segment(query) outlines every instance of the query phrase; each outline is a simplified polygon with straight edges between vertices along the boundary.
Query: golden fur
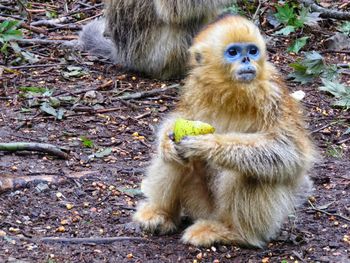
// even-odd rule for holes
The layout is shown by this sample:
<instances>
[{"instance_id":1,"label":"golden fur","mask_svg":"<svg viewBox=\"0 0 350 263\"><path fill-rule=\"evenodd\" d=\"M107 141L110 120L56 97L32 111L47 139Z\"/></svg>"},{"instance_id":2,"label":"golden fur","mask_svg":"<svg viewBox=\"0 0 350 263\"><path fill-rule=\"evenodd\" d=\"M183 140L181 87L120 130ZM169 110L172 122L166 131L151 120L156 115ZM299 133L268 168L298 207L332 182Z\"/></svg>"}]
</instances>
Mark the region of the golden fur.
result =
<instances>
[{"instance_id":1,"label":"golden fur","mask_svg":"<svg viewBox=\"0 0 350 263\"><path fill-rule=\"evenodd\" d=\"M256 26L244 18L237 16L225 16L207 27L199 33L190 49L192 69L186 81L184 90L177 109L163 122L158 136L159 142L157 154L153 159L142 184L142 190L147 198L139 206L134 218L145 230L166 233L176 230L182 212L194 219L194 224L186 229L182 238L183 242L201 246L208 246L217 242L261 247L278 233L280 226L293 209L307 194L311 187L311 183L306 173L313 161L316 152L305 129L299 105L289 94L273 66L266 60L266 49L264 41ZM237 42L254 43L259 47L261 54L260 60L253 62L258 69L256 78L250 82L238 82L232 77L237 63L226 63L223 59L223 53L228 44ZM170 140L168 134L172 132L174 121L178 117L210 123L216 128L215 134L191 136L176 144Z\"/></svg>"}]
</instances>

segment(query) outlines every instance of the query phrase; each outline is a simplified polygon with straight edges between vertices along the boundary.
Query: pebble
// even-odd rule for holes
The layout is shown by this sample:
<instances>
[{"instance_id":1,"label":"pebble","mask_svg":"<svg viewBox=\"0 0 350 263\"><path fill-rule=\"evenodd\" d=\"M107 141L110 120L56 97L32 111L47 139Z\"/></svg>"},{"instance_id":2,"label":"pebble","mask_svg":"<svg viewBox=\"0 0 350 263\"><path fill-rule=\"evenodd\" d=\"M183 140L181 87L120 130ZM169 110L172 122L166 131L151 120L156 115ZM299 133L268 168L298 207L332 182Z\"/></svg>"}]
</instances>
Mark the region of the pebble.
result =
<instances>
[{"instance_id":1,"label":"pebble","mask_svg":"<svg viewBox=\"0 0 350 263\"><path fill-rule=\"evenodd\" d=\"M47 183L39 183L35 188L35 190L39 193L49 190L49 187Z\"/></svg>"}]
</instances>

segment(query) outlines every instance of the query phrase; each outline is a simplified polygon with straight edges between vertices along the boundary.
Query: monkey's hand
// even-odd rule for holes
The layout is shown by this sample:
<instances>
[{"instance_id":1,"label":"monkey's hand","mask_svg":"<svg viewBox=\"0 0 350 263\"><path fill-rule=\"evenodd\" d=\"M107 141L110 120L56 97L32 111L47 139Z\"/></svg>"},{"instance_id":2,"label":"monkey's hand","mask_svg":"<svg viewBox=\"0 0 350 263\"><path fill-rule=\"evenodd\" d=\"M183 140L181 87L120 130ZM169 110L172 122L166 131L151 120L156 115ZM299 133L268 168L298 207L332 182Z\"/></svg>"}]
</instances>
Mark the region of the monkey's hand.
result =
<instances>
[{"instance_id":1,"label":"monkey's hand","mask_svg":"<svg viewBox=\"0 0 350 263\"><path fill-rule=\"evenodd\" d=\"M166 131L162 136L159 145L158 153L159 152L161 158L165 161L170 162L175 162L184 165L186 164L186 160L180 156L175 148L175 143L173 140L173 133L169 131Z\"/></svg>"},{"instance_id":2,"label":"monkey's hand","mask_svg":"<svg viewBox=\"0 0 350 263\"><path fill-rule=\"evenodd\" d=\"M202 158L206 159L210 159L211 153L214 152L214 151L217 146L215 135L211 134L206 135L188 136L184 138L178 143L175 144L175 148L179 156L180 156L184 159L190 159L197 158L202 159Z\"/></svg>"}]
</instances>

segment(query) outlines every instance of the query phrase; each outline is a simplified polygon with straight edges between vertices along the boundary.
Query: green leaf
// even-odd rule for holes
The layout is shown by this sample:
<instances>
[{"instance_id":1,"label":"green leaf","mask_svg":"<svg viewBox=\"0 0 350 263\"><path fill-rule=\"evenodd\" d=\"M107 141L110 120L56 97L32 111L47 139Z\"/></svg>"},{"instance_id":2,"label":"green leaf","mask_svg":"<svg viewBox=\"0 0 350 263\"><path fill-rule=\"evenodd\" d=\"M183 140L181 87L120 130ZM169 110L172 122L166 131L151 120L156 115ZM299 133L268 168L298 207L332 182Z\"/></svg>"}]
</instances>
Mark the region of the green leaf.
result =
<instances>
[{"instance_id":1,"label":"green leaf","mask_svg":"<svg viewBox=\"0 0 350 263\"><path fill-rule=\"evenodd\" d=\"M241 13L242 13L242 12L241 8L236 4L238 3L233 3L233 4L224 10L224 11L232 14L237 15Z\"/></svg>"},{"instance_id":2,"label":"green leaf","mask_svg":"<svg viewBox=\"0 0 350 263\"><path fill-rule=\"evenodd\" d=\"M19 23L19 21L11 20L12 21L8 20L1 23L0 24L0 41L1 43L5 43L11 40L14 40L22 38L22 33L21 31L16 29Z\"/></svg>"},{"instance_id":3,"label":"green leaf","mask_svg":"<svg viewBox=\"0 0 350 263\"><path fill-rule=\"evenodd\" d=\"M41 111L42 111L57 118L58 118L58 114L56 110L51 106L48 103L44 102L40 107Z\"/></svg>"},{"instance_id":4,"label":"green leaf","mask_svg":"<svg viewBox=\"0 0 350 263\"><path fill-rule=\"evenodd\" d=\"M333 65L326 65L325 69L324 70L321 75L323 78L331 80L335 80L339 79L339 70L336 64L331 64Z\"/></svg>"},{"instance_id":5,"label":"green leaf","mask_svg":"<svg viewBox=\"0 0 350 263\"><path fill-rule=\"evenodd\" d=\"M111 154L112 153L112 149L113 148L110 147L106 148L101 151L96 152L94 155L94 156L98 158L102 158Z\"/></svg>"},{"instance_id":6,"label":"green leaf","mask_svg":"<svg viewBox=\"0 0 350 263\"><path fill-rule=\"evenodd\" d=\"M58 120L62 120L64 115L65 111L63 108L59 108L57 112L57 118Z\"/></svg>"},{"instance_id":7,"label":"green leaf","mask_svg":"<svg viewBox=\"0 0 350 263\"><path fill-rule=\"evenodd\" d=\"M344 135L350 134L350 127L348 128L347 129L343 134Z\"/></svg>"},{"instance_id":8,"label":"green leaf","mask_svg":"<svg viewBox=\"0 0 350 263\"><path fill-rule=\"evenodd\" d=\"M313 13L308 12L305 18L305 20L304 24L309 25L307 26L313 27L318 26L319 22L323 20L320 16L320 13L316 12L311 12Z\"/></svg>"},{"instance_id":9,"label":"green leaf","mask_svg":"<svg viewBox=\"0 0 350 263\"><path fill-rule=\"evenodd\" d=\"M342 84L336 81L331 81L327 79L323 79L322 77L322 82L324 86L319 87L319 88L321 91L325 91L330 93L334 96L338 98L348 95L346 87ZM350 95L350 92L349 93Z\"/></svg>"},{"instance_id":10,"label":"green leaf","mask_svg":"<svg viewBox=\"0 0 350 263\"><path fill-rule=\"evenodd\" d=\"M282 6L276 6L277 12L275 15L276 18L282 23L286 25L288 25L290 20L296 17L296 13L295 15L293 8L288 4L286 4Z\"/></svg>"},{"instance_id":11,"label":"green leaf","mask_svg":"<svg viewBox=\"0 0 350 263\"><path fill-rule=\"evenodd\" d=\"M305 60L304 58L303 63L307 68L306 73L312 75L317 76L321 74L325 69L324 59L323 58L318 52L312 51L313 52L309 52L305 53Z\"/></svg>"},{"instance_id":12,"label":"green leaf","mask_svg":"<svg viewBox=\"0 0 350 263\"><path fill-rule=\"evenodd\" d=\"M44 93L48 91L48 89L46 88L31 86L28 87L22 86L18 88L20 89L19 90L23 92L41 93L43 94Z\"/></svg>"},{"instance_id":13,"label":"green leaf","mask_svg":"<svg viewBox=\"0 0 350 263\"><path fill-rule=\"evenodd\" d=\"M33 64L39 61L40 60L38 56L28 51L22 51L21 53L24 59L30 63Z\"/></svg>"},{"instance_id":14,"label":"green leaf","mask_svg":"<svg viewBox=\"0 0 350 263\"><path fill-rule=\"evenodd\" d=\"M49 100L49 104L54 108L55 108L59 107L61 103L59 99L55 97L50 97Z\"/></svg>"},{"instance_id":15,"label":"green leaf","mask_svg":"<svg viewBox=\"0 0 350 263\"><path fill-rule=\"evenodd\" d=\"M306 44L308 39L310 38L308 37L301 37L303 38L299 38L294 41L291 46L288 47L287 51L290 52L298 53Z\"/></svg>"},{"instance_id":16,"label":"green leaf","mask_svg":"<svg viewBox=\"0 0 350 263\"><path fill-rule=\"evenodd\" d=\"M142 195L142 193L141 189L137 188L131 188L121 187L117 187L117 190L124 194L129 195L127 196L134 197L140 195Z\"/></svg>"},{"instance_id":17,"label":"green leaf","mask_svg":"<svg viewBox=\"0 0 350 263\"><path fill-rule=\"evenodd\" d=\"M83 68L75 66L68 66L67 69L69 71L66 71L62 72L63 77L69 79L71 77L79 77L85 75L86 73L83 69Z\"/></svg>"},{"instance_id":18,"label":"green leaf","mask_svg":"<svg viewBox=\"0 0 350 263\"><path fill-rule=\"evenodd\" d=\"M350 107L350 88L342 84L337 81L325 79L321 79L324 86L319 87L320 90L325 91L330 93L337 98L339 98L334 102L332 104L332 105L345 108L347 111Z\"/></svg>"},{"instance_id":19,"label":"green leaf","mask_svg":"<svg viewBox=\"0 0 350 263\"><path fill-rule=\"evenodd\" d=\"M313 81L314 77L312 75L308 75L305 73L299 71L295 71L295 72L290 73L288 76L294 79L294 81L299 82L302 84L305 84L310 82Z\"/></svg>"},{"instance_id":20,"label":"green leaf","mask_svg":"<svg viewBox=\"0 0 350 263\"><path fill-rule=\"evenodd\" d=\"M273 35L282 35L286 36L293 32L295 32L295 29L297 29L293 26L289 25L275 32Z\"/></svg>"},{"instance_id":21,"label":"green leaf","mask_svg":"<svg viewBox=\"0 0 350 263\"><path fill-rule=\"evenodd\" d=\"M92 140L89 139L85 136L81 136L80 138L84 147L89 148L93 148L94 145Z\"/></svg>"},{"instance_id":22,"label":"green leaf","mask_svg":"<svg viewBox=\"0 0 350 263\"><path fill-rule=\"evenodd\" d=\"M350 94L347 95L337 100L333 103L332 104L332 105L344 108L347 110L350 109Z\"/></svg>"},{"instance_id":23,"label":"green leaf","mask_svg":"<svg viewBox=\"0 0 350 263\"><path fill-rule=\"evenodd\" d=\"M350 35L350 21L345 21L347 22L342 23L340 27L338 28L339 30L340 31L345 34Z\"/></svg>"}]
</instances>

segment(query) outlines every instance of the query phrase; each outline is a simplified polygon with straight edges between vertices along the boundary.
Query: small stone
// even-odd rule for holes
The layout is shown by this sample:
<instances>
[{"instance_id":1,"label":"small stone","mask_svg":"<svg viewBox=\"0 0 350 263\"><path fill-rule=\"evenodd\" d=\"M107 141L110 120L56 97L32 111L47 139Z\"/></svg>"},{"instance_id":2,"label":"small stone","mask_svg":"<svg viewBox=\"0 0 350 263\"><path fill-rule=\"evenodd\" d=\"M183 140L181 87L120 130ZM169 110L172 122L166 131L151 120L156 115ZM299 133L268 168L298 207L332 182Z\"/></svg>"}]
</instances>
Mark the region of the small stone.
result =
<instances>
[{"instance_id":1,"label":"small stone","mask_svg":"<svg viewBox=\"0 0 350 263\"><path fill-rule=\"evenodd\" d=\"M70 210L74 207L74 205L69 203L67 203L66 206L67 209Z\"/></svg>"},{"instance_id":2,"label":"small stone","mask_svg":"<svg viewBox=\"0 0 350 263\"><path fill-rule=\"evenodd\" d=\"M224 245L218 247L219 252L224 253L226 253L228 250L228 248Z\"/></svg>"},{"instance_id":3,"label":"small stone","mask_svg":"<svg viewBox=\"0 0 350 263\"><path fill-rule=\"evenodd\" d=\"M18 228L10 227L9 230L11 232L16 233L20 231L20 229Z\"/></svg>"},{"instance_id":4,"label":"small stone","mask_svg":"<svg viewBox=\"0 0 350 263\"><path fill-rule=\"evenodd\" d=\"M202 252L201 252L197 254L196 257L198 260L202 260L203 256Z\"/></svg>"},{"instance_id":5,"label":"small stone","mask_svg":"<svg viewBox=\"0 0 350 263\"><path fill-rule=\"evenodd\" d=\"M217 251L216 247L212 246L211 249L214 253L215 252Z\"/></svg>"},{"instance_id":6,"label":"small stone","mask_svg":"<svg viewBox=\"0 0 350 263\"><path fill-rule=\"evenodd\" d=\"M232 258L231 254L227 254L224 256L228 259Z\"/></svg>"},{"instance_id":7,"label":"small stone","mask_svg":"<svg viewBox=\"0 0 350 263\"><path fill-rule=\"evenodd\" d=\"M83 204L84 208L85 208L89 207L89 203L88 202L84 202Z\"/></svg>"},{"instance_id":8,"label":"small stone","mask_svg":"<svg viewBox=\"0 0 350 263\"><path fill-rule=\"evenodd\" d=\"M133 254L132 253L128 253L130 254L126 254L128 255L126 256L128 259L132 259L133 258Z\"/></svg>"},{"instance_id":9,"label":"small stone","mask_svg":"<svg viewBox=\"0 0 350 263\"><path fill-rule=\"evenodd\" d=\"M69 223L68 220L64 219L65 220L61 220L60 224L61 222L61 225L67 225Z\"/></svg>"},{"instance_id":10,"label":"small stone","mask_svg":"<svg viewBox=\"0 0 350 263\"><path fill-rule=\"evenodd\" d=\"M35 188L35 190L39 193L49 190L49 186L45 183L39 183Z\"/></svg>"},{"instance_id":11,"label":"small stone","mask_svg":"<svg viewBox=\"0 0 350 263\"><path fill-rule=\"evenodd\" d=\"M219 263L221 262L217 259L215 259L214 258L213 263Z\"/></svg>"},{"instance_id":12,"label":"small stone","mask_svg":"<svg viewBox=\"0 0 350 263\"><path fill-rule=\"evenodd\" d=\"M7 233L5 231L1 230L0 231L0 237L3 237L7 235Z\"/></svg>"},{"instance_id":13,"label":"small stone","mask_svg":"<svg viewBox=\"0 0 350 263\"><path fill-rule=\"evenodd\" d=\"M308 199L311 203L315 203L316 202L316 198L314 196L310 196Z\"/></svg>"}]
</instances>

